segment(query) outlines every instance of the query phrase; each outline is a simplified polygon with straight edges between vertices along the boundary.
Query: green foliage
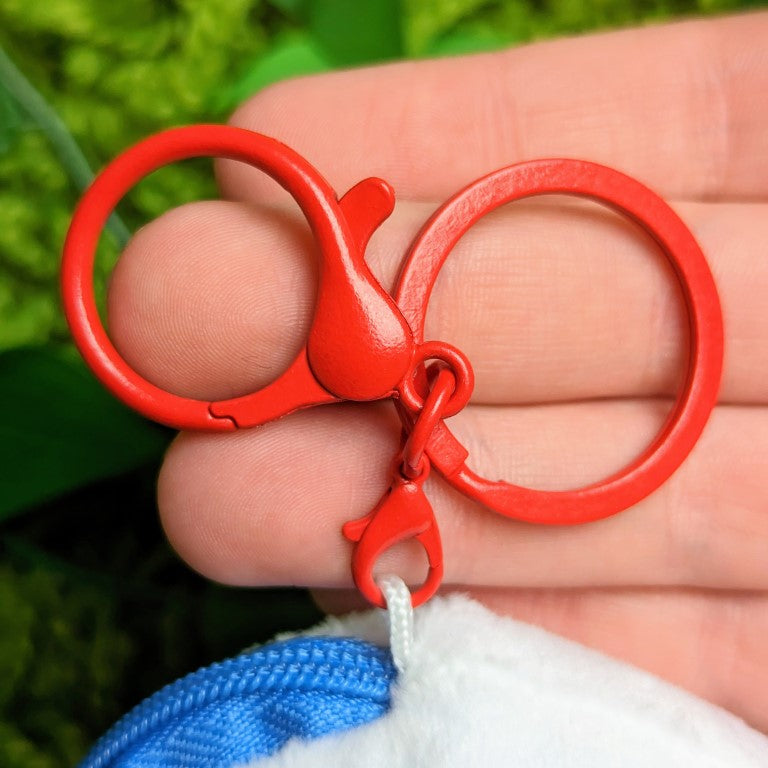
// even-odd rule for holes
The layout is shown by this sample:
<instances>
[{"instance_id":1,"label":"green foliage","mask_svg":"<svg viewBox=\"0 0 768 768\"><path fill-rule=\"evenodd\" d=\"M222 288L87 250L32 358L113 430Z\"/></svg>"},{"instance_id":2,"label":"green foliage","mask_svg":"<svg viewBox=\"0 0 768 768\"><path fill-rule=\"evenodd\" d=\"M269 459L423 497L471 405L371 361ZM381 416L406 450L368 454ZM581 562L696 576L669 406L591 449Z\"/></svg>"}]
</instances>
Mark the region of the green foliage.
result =
<instances>
[{"instance_id":1,"label":"green foliage","mask_svg":"<svg viewBox=\"0 0 768 768\"><path fill-rule=\"evenodd\" d=\"M175 5L148 0L109 3L98 0L58 0L48 3L30 3L25 0L5 0L0 6L0 43L63 120L96 168L131 142L161 127L197 121L224 119L229 103L213 114L211 108L217 88L241 75L241 62L264 50L266 39L256 0L186 0ZM59 306L56 281L60 248L78 192L61 168L59 160L37 128L13 129L6 115L0 136L7 148L0 156L0 350L67 337ZM123 210L132 228L174 204L216 194L210 174L201 173L199 166L180 165L163 170L128 200ZM106 243L102 272L113 262L117 252L114 243Z\"/></svg>"},{"instance_id":2,"label":"green foliage","mask_svg":"<svg viewBox=\"0 0 768 768\"><path fill-rule=\"evenodd\" d=\"M231 108L245 100L252 94L276 81L290 77L313 74L332 69L332 65L314 39L306 31L290 31L280 35L274 42L269 51L257 57L245 70L242 76L229 85L224 86L217 91L211 102L217 110Z\"/></svg>"},{"instance_id":3,"label":"green foliage","mask_svg":"<svg viewBox=\"0 0 768 768\"><path fill-rule=\"evenodd\" d=\"M309 4L307 15L310 34L327 53L335 66L347 66L395 58L403 54L401 39L402 23L399 0L367 0L363 3L356 0L315 0Z\"/></svg>"},{"instance_id":4,"label":"green foliage","mask_svg":"<svg viewBox=\"0 0 768 768\"><path fill-rule=\"evenodd\" d=\"M462 19L469 19L481 9L486 9L499 3L491 3L487 0L404 0L404 5L409 23L406 28L405 37L405 50L411 57L430 53L433 46L444 35L450 33Z\"/></svg>"},{"instance_id":5,"label":"green foliage","mask_svg":"<svg viewBox=\"0 0 768 768\"><path fill-rule=\"evenodd\" d=\"M2 566L0 575L0 764L9 768L43 767L75 764L92 738L81 724L102 718L104 713L116 716L116 693L130 646L127 636L117 628L112 605L98 590L80 583L75 584L45 567L22 572Z\"/></svg>"},{"instance_id":6,"label":"green foliage","mask_svg":"<svg viewBox=\"0 0 768 768\"><path fill-rule=\"evenodd\" d=\"M148 424L113 398L93 377L72 348L49 347L13 350L0 355L0 401L7 404L0 427L0 519L87 483L134 469L160 457L168 439L165 431Z\"/></svg>"},{"instance_id":7,"label":"green foliage","mask_svg":"<svg viewBox=\"0 0 768 768\"><path fill-rule=\"evenodd\" d=\"M0 85L0 153L8 152L11 146L18 134L23 128L28 126L29 121L14 98Z\"/></svg>"}]
</instances>

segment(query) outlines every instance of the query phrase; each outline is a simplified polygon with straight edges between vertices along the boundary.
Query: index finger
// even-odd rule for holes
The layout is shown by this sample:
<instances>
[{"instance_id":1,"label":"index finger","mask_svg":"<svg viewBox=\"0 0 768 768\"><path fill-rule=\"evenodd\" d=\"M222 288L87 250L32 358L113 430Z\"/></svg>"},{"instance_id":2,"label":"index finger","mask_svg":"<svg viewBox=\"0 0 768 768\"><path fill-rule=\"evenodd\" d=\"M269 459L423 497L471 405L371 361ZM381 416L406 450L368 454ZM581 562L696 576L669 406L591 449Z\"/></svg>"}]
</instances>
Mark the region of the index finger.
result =
<instances>
[{"instance_id":1,"label":"index finger","mask_svg":"<svg viewBox=\"0 0 768 768\"><path fill-rule=\"evenodd\" d=\"M768 101L760 96L768 90L768 12L703 21L694 21L535 44L496 53L462 58L405 63L289 81L265 90L243 105L233 117L234 124L273 135L307 157L341 193L365 176L378 175L390 182L400 198L440 200L480 175L520 160L542 157L575 157L616 167L640 179L661 194L677 200L763 199L768 197L768 142L764 140ZM279 192L251 169L224 161L218 170L224 196L240 200L271 199Z\"/></svg>"}]
</instances>

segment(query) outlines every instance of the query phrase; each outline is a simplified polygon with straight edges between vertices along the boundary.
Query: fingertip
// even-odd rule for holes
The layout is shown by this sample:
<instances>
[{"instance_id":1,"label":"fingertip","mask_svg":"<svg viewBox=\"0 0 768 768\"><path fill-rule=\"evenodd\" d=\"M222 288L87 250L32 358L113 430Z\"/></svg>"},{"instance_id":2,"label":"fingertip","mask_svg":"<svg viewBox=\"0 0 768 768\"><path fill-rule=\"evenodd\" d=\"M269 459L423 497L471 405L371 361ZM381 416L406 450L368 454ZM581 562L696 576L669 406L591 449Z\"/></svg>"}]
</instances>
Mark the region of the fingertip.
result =
<instances>
[{"instance_id":1,"label":"fingertip","mask_svg":"<svg viewBox=\"0 0 768 768\"><path fill-rule=\"evenodd\" d=\"M118 350L131 367L154 384L176 394L201 399L221 399L248 393L273 380L292 361L306 334L314 298L314 262L307 224L289 211L261 209L223 201L203 201L172 210L136 232L114 270L108 293L109 332Z\"/></svg>"},{"instance_id":2,"label":"fingertip","mask_svg":"<svg viewBox=\"0 0 768 768\"><path fill-rule=\"evenodd\" d=\"M195 570L213 580L229 584L240 584L236 569L231 568L231 558L220 556L228 545L228 538L233 532L227 528L227 517L218 515L218 509L229 501L228 484L219 471L214 470L210 457L220 450L225 450L232 440L237 440L238 434L223 436L184 432L178 435L167 451L158 479L157 499L161 523L169 542L183 560ZM215 518L215 524L209 524Z\"/></svg>"}]
</instances>

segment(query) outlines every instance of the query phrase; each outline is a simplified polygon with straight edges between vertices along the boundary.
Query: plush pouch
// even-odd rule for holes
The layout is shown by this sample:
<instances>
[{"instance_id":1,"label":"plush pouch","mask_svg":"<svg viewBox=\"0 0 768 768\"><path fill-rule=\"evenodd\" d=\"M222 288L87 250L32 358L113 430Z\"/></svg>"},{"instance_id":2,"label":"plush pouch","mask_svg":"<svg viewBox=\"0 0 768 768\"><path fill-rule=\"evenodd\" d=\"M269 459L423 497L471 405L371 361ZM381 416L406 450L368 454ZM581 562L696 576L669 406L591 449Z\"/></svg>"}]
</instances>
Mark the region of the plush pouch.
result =
<instances>
[{"instance_id":1,"label":"plush pouch","mask_svg":"<svg viewBox=\"0 0 768 768\"><path fill-rule=\"evenodd\" d=\"M81 768L231 768L241 765L275 768L366 766L371 768L470 767L602 768L606 767L761 768L768 766L768 739L732 715L646 673L534 627L498 617L464 597L435 599L416 612L414 640L405 669L397 674L386 646L388 635L386 612L374 611L328 621L306 635L282 640L189 675L155 694L122 719L95 746Z\"/></svg>"}]
</instances>

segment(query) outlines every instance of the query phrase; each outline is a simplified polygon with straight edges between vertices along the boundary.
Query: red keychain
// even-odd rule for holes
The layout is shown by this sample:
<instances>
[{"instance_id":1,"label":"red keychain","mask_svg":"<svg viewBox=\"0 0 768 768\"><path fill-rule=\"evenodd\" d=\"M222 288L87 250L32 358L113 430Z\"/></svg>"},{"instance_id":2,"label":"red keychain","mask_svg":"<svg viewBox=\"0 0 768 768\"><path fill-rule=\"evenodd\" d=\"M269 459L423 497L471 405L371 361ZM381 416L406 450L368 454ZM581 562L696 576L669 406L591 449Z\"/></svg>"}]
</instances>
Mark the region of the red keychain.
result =
<instances>
[{"instance_id":1,"label":"red keychain","mask_svg":"<svg viewBox=\"0 0 768 768\"><path fill-rule=\"evenodd\" d=\"M477 180L446 202L428 221L410 249L393 296L384 291L363 258L369 237L394 209L394 192L384 180L365 178L340 198L307 160L274 139L239 128L209 125L170 130L137 143L109 164L87 190L76 211L64 247L62 283L65 312L78 347L97 376L119 398L149 418L178 429L225 431L259 425L302 408L331 402L394 399L403 424L404 441L394 460L391 487L370 515L344 525L344 535L356 543L351 563L355 584L370 602L383 607L383 597L373 578L373 566L384 550L410 537L419 541L427 553L430 573L412 596L414 606L422 603L437 591L443 574L442 549L434 515L421 487L433 466L459 491L504 515L534 523L577 524L610 516L635 504L659 487L684 460L700 435L717 398L722 367L723 334L721 310L715 284L703 254L688 228L663 200L640 183L615 170L589 162L563 159L536 160L506 167ZM654 441L633 463L603 481L572 491L541 491L483 478L466 466L467 452L443 421L466 406L473 388L472 367L461 351L443 341L424 341L425 317L430 295L441 267L459 238L485 214L508 202L542 194L570 194L594 199L633 219L655 239L671 263L680 284L688 316L690 346L685 378L668 418ZM201 155L239 160L266 172L294 197L306 217L320 249L320 282L314 316L305 346L285 372L265 388L241 397L212 403L167 393L136 373L120 356L101 325L93 291L93 265L99 237L108 217L123 195L147 174L168 163Z\"/></svg>"}]
</instances>

